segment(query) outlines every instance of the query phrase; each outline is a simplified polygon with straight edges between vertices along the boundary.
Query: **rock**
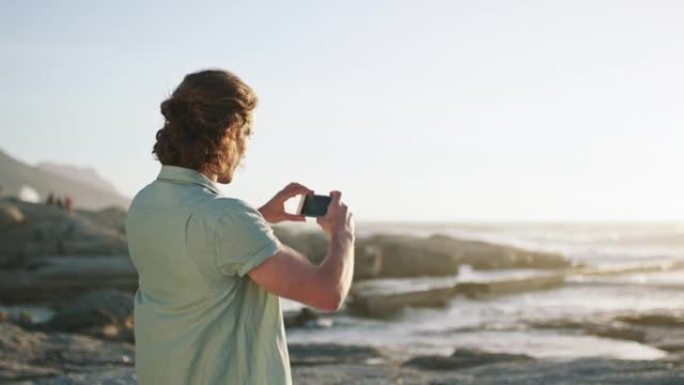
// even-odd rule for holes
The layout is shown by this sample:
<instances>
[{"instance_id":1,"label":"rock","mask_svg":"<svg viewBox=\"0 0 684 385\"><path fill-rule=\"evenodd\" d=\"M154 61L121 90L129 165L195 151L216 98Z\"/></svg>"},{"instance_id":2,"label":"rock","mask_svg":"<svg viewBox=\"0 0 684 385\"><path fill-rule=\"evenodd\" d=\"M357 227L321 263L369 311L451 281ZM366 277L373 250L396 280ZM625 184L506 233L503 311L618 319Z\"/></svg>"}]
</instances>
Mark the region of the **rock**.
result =
<instances>
[{"instance_id":1,"label":"rock","mask_svg":"<svg viewBox=\"0 0 684 385\"><path fill-rule=\"evenodd\" d=\"M631 326L625 323L594 315L589 319L574 318L570 319L562 319L535 321L529 322L531 327L543 329L577 329L581 330L586 334L607 338L628 340L640 342L642 343L646 341L646 335L645 331Z\"/></svg>"},{"instance_id":2,"label":"rock","mask_svg":"<svg viewBox=\"0 0 684 385\"><path fill-rule=\"evenodd\" d=\"M284 244L298 251L308 258L311 261L315 263L319 263L323 261L327 254L329 246L329 241L326 235L321 231L302 231L298 232L279 226L273 226L274 233L279 240Z\"/></svg>"},{"instance_id":3,"label":"rock","mask_svg":"<svg viewBox=\"0 0 684 385\"><path fill-rule=\"evenodd\" d=\"M504 362L519 362L532 360L533 358L525 355L498 353L493 353L476 350L466 349L456 349L451 356L439 356L435 355L423 356L417 356L403 363L402 366L412 367L424 370L455 370L477 366L485 365Z\"/></svg>"},{"instance_id":4,"label":"rock","mask_svg":"<svg viewBox=\"0 0 684 385\"><path fill-rule=\"evenodd\" d=\"M431 276L451 276L458 273L459 265L468 264L477 269L497 269L520 268L553 269L569 268L573 265L559 254L536 252L508 246L490 244L485 242L455 239L444 235L436 235L426 238L404 235L377 234L356 240L355 251L355 279ZM324 233L307 231L296 232L281 226L273 226L276 236L285 244L299 251L313 262L318 263L324 259L328 250L329 241Z\"/></svg>"},{"instance_id":5,"label":"rock","mask_svg":"<svg viewBox=\"0 0 684 385\"><path fill-rule=\"evenodd\" d=\"M365 238L359 243L364 247L372 247L373 252L379 256L380 262L380 268L376 275L369 274L364 277L404 277L427 276L449 276L457 274L460 265L465 264L470 265L476 269L498 269L521 268L550 269L562 269L572 267L571 263L559 254L536 252L508 246L490 244L485 242L455 239L444 235L436 235L426 238L404 235L384 235L380 234Z\"/></svg>"},{"instance_id":6,"label":"rock","mask_svg":"<svg viewBox=\"0 0 684 385\"><path fill-rule=\"evenodd\" d=\"M653 262L625 263L604 266L580 266L568 269L567 274L574 275L584 278L593 276L606 277L639 273L650 273L666 271L680 270L684 269L684 261L672 261L666 262L657 261Z\"/></svg>"},{"instance_id":7,"label":"rock","mask_svg":"<svg viewBox=\"0 0 684 385\"><path fill-rule=\"evenodd\" d=\"M667 313L646 313L625 315L617 317L616 320L636 325L647 326L677 327L684 327L684 311L674 311Z\"/></svg>"},{"instance_id":8,"label":"rock","mask_svg":"<svg viewBox=\"0 0 684 385\"><path fill-rule=\"evenodd\" d=\"M81 372L71 373L49 379L26 383L18 384L17 385L83 385L137 385L138 383L134 368L126 367L90 372Z\"/></svg>"},{"instance_id":9,"label":"rock","mask_svg":"<svg viewBox=\"0 0 684 385\"><path fill-rule=\"evenodd\" d=\"M408 368L403 368L390 365L333 364L326 365L306 366L295 366L292 368L293 378L293 383L299 385L412 385L432 385L433 375Z\"/></svg>"},{"instance_id":10,"label":"rock","mask_svg":"<svg viewBox=\"0 0 684 385\"><path fill-rule=\"evenodd\" d=\"M128 256L86 256L81 257L48 257L35 259L36 265L31 269L0 270L0 302L7 304L45 302L67 301L88 290L106 288L115 289L133 293L138 288L138 276L133 264Z\"/></svg>"},{"instance_id":11,"label":"rock","mask_svg":"<svg viewBox=\"0 0 684 385\"><path fill-rule=\"evenodd\" d=\"M310 308L305 307L297 311L283 313L284 319L284 324L286 328L303 327L328 327L332 325L329 319L321 317L317 312Z\"/></svg>"},{"instance_id":12,"label":"rock","mask_svg":"<svg viewBox=\"0 0 684 385\"><path fill-rule=\"evenodd\" d=\"M527 322L531 327L549 329L573 329L580 330L586 334L609 338L634 341L652 346L672 354L670 356L676 358L676 354L684 354L684 323L682 323L682 311L676 311L663 313L657 310L649 313L627 314L614 314L592 315L584 318L578 317L568 319L532 320Z\"/></svg>"},{"instance_id":13,"label":"rock","mask_svg":"<svg viewBox=\"0 0 684 385\"><path fill-rule=\"evenodd\" d=\"M0 232L0 268L30 268L35 257L66 255L128 255L126 239L115 229L104 226L74 212L46 204L23 202L15 202L11 206L21 211L25 220L15 221Z\"/></svg>"},{"instance_id":14,"label":"rock","mask_svg":"<svg viewBox=\"0 0 684 385\"><path fill-rule=\"evenodd\" d=\"M133 313L134 303L132 294L114 290L94 290L81 295L57 311L55 315L45 326L51 329L66 332L76 332L102 338L121 339L133 342Z\"/></svg>"},{"instance_id":15,"label":"rock","mask_svg":"<svg viewBox=\"0 0 684 385\"><path fill-rule=\"evenodd\" d=\"M386 358L381 351L373 347L356 345L347 345L324 343L318 343L314 344L289 344L288 349L292 366L311 365L353 363L378 363L383 362Z\"/></svg>"},{"instance_id":16,"label":"rock","mask_svg":"<svg viewBox=\"0 0 684 385\"><path fill-rule=\"evenodd\" d=\"M312 262L317 264L323 261L328 252L329 246L329 241L326 235L321 232L304 231L298 232L279 226L273 226L274 233L279 240L286 245L298 251L308 258ZM354 279L362 279L376 277L379 273L381 262L381 256L378 248L368 244L362 239L358 239L355 243L355 256Z\"/></svg>"},{"instance_id":17,"label":"rock","mask_svg":"<svg viewBox=\"0 0 684 385\"><path fill-rule=\"evenodd\" d=\"M10 227L23 222L25 218L23 214L16 204L4 201L0 201L0 230L4 230Z\"/></svg>"},{"instance_id":18,"label":"rock","mask_svg":"<svg viewBox=\"0 0 684 385\"><path fill-rule=\"evenodd\" d=\"M408 239L389 237L376 236L367 241L375 246L381 256L380 268L378 274L379 277L401 277L454 275L458 272L459 264L452 258L452 254L447 252L435 250L427 247L420 241Z\"/></svg>"},{"instance_id":19,"label":"rock","mask_svg":"<svg viewBox=\"0 0 684 385\"><path fill-rule=\"evenodd\" d=\"M98 224L108 228L114 229L121 234L125 234L125 228L124 223L127 212L123 207L113 206L95 211L81 209L75 210L81 215Z\"/></svg>"},{"instance_id":20,"label":"rock","mask_svg":"<svg viewBox=\"0 0 684 385\"><path fill-rule=\"evenodd\" d=\"M380 318L389 318L393 316L404 307L444 307L454 295L460 294L473 298L488 298L494 296L507 295L531 291L551 289L563 285L565 281L562 272L537 276L533 276L521 278L497 278L496 280L480 282L459 282L457 276L447 277L433 277L390 279L373 279L354 283L349 297L348 308L353 313L362 316Z\"/></svg>"},{"instance_id":21,"label":"rock","mask_svg":"<svg viewBox=\"0 0 684 385\"><path fill-rule=\"evenodd\" d=\"M134 366L134 346L130 343L106 341L82 335L63 333L48 334L36 331L29 331L17 325L9 323L0 323L0 383L12 381L28 380L70 372L80 372L101 371L118 367Z\"/></svg>"},{"instance_id":22,"label":"rock","mask_svg":"<svg viewBox=\"0 0 684 385\"><path fill-rule=\"evenodd\" d=\"M583 385L590 384L613 385L672 385L684 383L684 370L670 363L658 361L642 361L616 360L597 358L582 359L567 361L536 360L516 362L508 362L474 367L456 373L468 375L473 381L466 381L460 376L454 378L450 373L431 385L451 385L468 384L488 385L511 384L540 385Z\"/></svg>"},{"instance_id":23,"label":"rock","mask_svg":"<svg viewBox=\"0 0 684 385\"><path fill-rule=\"evenodd\" d=\"M529 268L538 269L559 269L571 267L571 262L559 254L532 251L510 246L493 244L481 241L457 239L444 235L437 234L430 237L425 240L427 247L432 250L440 251L451 254L459 264L467 264L476 269L508 269L512 268L525 269Z\"/></svg>"},{"instance_id":24,"label":"rock","mask_svg":"<svg viewBox=\"0 0 684 385\"><path fill-rule=\"evenodd\" d=\"M565 280L564 274L552 274L548 275L513 279L507 279L485 282L459 282L456 286L453 292L475 298L485 298L493 296L506 295L531 291L544 290L559 287L564 284Z\"/></svg>"},{"instance_id":25,"label":"rock","mask_svg":"<svg viewBox=\"0 0 684 385\"><path fill-rule=\"evenodd\" d=\"M349 346L333 344L290 344L289 349L292 362L293 383L300 385L397 385L491 385L514 384L537 385L582 385L591 384L614 385L672 385L684 383L684 369L681 363L657 361L638 361L595 358L565 361L531 359L525 356L457 350L452 357L439 357L450 359L450 363L459 362L450 370L447 362L433 363L416 360L411 364L396 366L381 350L364 346ZM0 382L20 385L136 385L131 344L60 333L55 335L25 331L14 325L0 323Z\"/></svg>"},{"instance_id":26,"label":"rock","mask_svg":"<svg viewBox=\"0 0 684 385\"><path fill-rule=\"evenodd\" d=\"M348 306L350 311L355 314L363 316L379 318L388 318L393 316L400 310L406 307L442 307L446 306L453 294L453 287L448 286L405 292L381 294L365 293L358 291L352 292Z\"/></svg>"},{"instance_id":27,"label":"rock","mask_svg":"<svg viewBox=\"0 0 684 385\"><path fill-rule=\"evenodd\" d=\"M355 256L353 277L355 281L366 279L375 278L379 276L381 272L382 262L382 251L378 246L369 244L363 240L355 242Z\"/></svg>"}]
</instances>

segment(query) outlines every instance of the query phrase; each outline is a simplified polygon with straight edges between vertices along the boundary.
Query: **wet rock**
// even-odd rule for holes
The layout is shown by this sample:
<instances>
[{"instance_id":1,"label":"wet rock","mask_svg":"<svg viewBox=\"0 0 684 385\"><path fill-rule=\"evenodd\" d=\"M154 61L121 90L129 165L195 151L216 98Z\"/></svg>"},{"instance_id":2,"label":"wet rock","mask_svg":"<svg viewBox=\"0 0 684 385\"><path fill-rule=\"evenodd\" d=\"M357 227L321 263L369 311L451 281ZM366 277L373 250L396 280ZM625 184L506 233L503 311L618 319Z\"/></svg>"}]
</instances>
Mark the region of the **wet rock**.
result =
<instances>
[{"instance_id":1,"label":"wet rock","mask_svg":"<svg viewBox=\"0 0 684 385\"><path fill-rule=\"evenodd\" d=\"M369 293L365 293L358 291L352 292L348 305L351 312L358 315L377 318L389 318L405 307L445 307L453 295L453 287L447 286L406 292L379 294Z\"/></svg>"},{"instance_id":2,"label":"wet rock","mask_svg":"<svg viewBox=\"0 0 684 385\"><path fill-rule=\"evenodd\" d=\"M451 356L440 356L436 355L422 356L414 357L401 365L426 370L457 370L471 367L504 362L519 362L532 360L533 358L525 355L498 353L492 353L483 351L467 349L456 349Z\"/></svg>"},{"instance_id":3,"label":"wet rock","mask_svg":"<svg viewBox=\"0 0 684 385\"><path fill-rule=\"evenodd\" d=\"M488 298L494 296L507 295L531 291L552 289L564 284L564 276L561 272L539 276L505 278L501 277L491 281L475 282L458 282L458 276L446 277L433 277L365 280L354 284L349 297L348 308L352 313L363 316L379 318L390 318L403 308L408 307L444 307L455 294L463 295L473 298Z\"/></svg>"},{"instance_id":4,"label":"wet rock","mask_svg":"<svg viewBox=\"0 0 684 385\"><path fill-rule=\"evenodd\" d=\"M317 343L313 344L289 344L288 349L292 366L311 365L353 363L378 363L383 362L386 358L384 354L379 350L373 347L356 345L348 345L325 343Z\"/></svg>"},{"instance_id":5,"label":"wet rock","mask_svg":"<svg viewBox=\"0 0 684 385\"><path fill-rule=\"evenodd\" d=\"M364 346L346 346L334 344L291 344L289 348L292 363L293 383L300 385L397 385L491 385L514 384L537 385L582 385L591 384L614 385L676 385L684 383L684 369L679 362L614 360L597 358L566 361L536 360L523 356L491 353L486 363L480 365L483 352L455 351L452 362L461 359L465 366L457 365L452 369L431 363L422 363L417 366L407 365L396 366L381 350ZM8 332L0 323L0 382L20 385L137 385L132 360L117 360L118 354L127 354L126 349L119 351L121 345L131 349L132 345L61 334L62 342L55 342L52 336L22 332L18 339L16 332ZM47 344L51 344L52 354L41 353ZM25 352L35 360L25 357L19 357L18 351ZM18 340L24 340L25 348L17 348ZM4 340L10 340L9 349ZM63 342L72 339L71 344Z\"/></svg>"},{"instance_id":6,"label":"wet rock","mask_svg":"<svg viewBox=\"0 0 684 385\"><path fill-rule=\"evenodd\" d=\"M305 366L295 366L292 368L293 378L293 383L299 385L399 385L431 385L434 379L433 375L408 368L403 368L390 365L333 364L327 365Z\"/></svg>"},{"instance_id":7,"label":"wet rock","mask_svg":"<svg viewBox=\"0 0 684 385\"><path fill-rule=\"evenodd\" d=\"M456 285L454 292L459 294L463 294L469 297L476 298L485 298L495 296L506 295L539 290L546 290L562 286L565 282L565 278L564 274L550 274L552 275L537 276L513 279L505 279L486 282L461 282Z\"/></svg>"},{"instance_id":8,"label":"wet rock","mask_svg":"<svg viewBox=\"0 0 684 385\"><path fill-rule=\"evenodd\" d=\"M516 362L504 362L495 364L478 366L455 372L470 378L448 374L430 385L459 385L463 384L474 385L490 385L513 384L538 385L585 385L590 384L613 385L672 385L684 383L684 371L681 366L670 363L658 361L640 361L616 360L597 358L589 358L569 361L535 360Z\"/></svg>"},{"instance_id":9,"label":"wet rock","mask_svg":"<svg viewBox=\"0 0 684 385\"><path fill-rule=\"evenodd\" d=\"M682 320L680 311L668 312L654 311L649 313L627 314L610 314L594 315L587 317L578 317L566 319L540 320L527 321L527 324L535 328L554 329L574 329L579 330L586 334L609 338L634 341L649 345L670 353L671 359L677 358L677 354L684 354L684 324Z\"/></svg>"},{"instance_id":10,"label":"wet rock","mask_svg":"<svg viewBox=\"0 0 684 385\"><path fill-rule=\"evenodd\" d=\"M684 327L684 311L674 311L666 313L645 313L624 315L616 318L619 321L635 325L650 326L673 327Z\"/></svg>"}]
</instances>

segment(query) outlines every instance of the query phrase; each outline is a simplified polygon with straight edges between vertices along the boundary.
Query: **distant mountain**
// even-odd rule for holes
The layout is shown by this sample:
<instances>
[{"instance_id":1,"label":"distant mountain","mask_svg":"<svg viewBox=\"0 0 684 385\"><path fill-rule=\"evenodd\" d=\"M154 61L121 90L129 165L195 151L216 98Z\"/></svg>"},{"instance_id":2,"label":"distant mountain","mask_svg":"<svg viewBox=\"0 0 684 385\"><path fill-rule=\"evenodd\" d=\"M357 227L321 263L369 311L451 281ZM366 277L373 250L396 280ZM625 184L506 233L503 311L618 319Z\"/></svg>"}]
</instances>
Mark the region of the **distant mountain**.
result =
<instances>
[{"instance_id":1,"label":"distant mountain","mask_svg":"<svg viewBox=\"0 0 684 385\"><path fill-rule=\"evenodd\" d=\"M35 165L38 168L54 174L63 176L77 181L95 188L107 190L108 191L117 192L116 187L110 182L100 177L92 167L79 167L63 164L58 164L50 162L41 162Z\"/></svg>"},{"instance_id":2,"label":"distant mountain","mask_svg":"<svg viewBox=\"0 0 684 385\"><path fill-rule=\"evenodd\" d=\"M46 163L42 163L38 166L31 166L13 158L4 151L0 149L0 181L1 193L5 196L9 195L18 196L21 190L34 189L44 201L50 192L62 197L68 195L72 197L75 207L90 209L99 209L111 206L116 206L127 209L131 200L119 193L114 187L112 183L103 179L92 169Z\"/></svg>"}]
</instances>

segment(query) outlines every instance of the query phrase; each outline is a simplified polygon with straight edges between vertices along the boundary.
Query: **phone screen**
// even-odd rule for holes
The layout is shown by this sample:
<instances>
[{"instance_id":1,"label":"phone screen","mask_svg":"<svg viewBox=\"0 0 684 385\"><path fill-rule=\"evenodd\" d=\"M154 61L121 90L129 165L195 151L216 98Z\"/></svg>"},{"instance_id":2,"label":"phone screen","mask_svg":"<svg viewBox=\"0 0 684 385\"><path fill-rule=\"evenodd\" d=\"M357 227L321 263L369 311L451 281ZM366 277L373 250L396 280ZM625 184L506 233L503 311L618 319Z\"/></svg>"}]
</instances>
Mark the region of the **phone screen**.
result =
<instances>
[{"instance_id":1,"label":"phone screen","mask_svg":"<svg viewBox=\"0 0 684 385\"><path fill-rule=\"evenodd\" d=\"M300 204L299 214L310 217L324 216L327 212L327 208L332 198L331 196L309 194L304 196Z\"/></svg>"}]
</instances>

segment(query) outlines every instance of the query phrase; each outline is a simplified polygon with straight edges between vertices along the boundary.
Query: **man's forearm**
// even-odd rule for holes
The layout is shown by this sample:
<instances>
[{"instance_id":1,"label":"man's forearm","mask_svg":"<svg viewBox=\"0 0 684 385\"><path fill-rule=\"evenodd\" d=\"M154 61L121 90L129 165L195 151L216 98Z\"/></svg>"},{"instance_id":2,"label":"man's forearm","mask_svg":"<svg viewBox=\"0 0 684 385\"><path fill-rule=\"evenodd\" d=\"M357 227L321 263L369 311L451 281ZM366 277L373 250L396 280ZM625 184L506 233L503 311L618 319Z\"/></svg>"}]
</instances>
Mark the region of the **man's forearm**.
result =
<instances>
[{"instance_id":1,"label":"man's forearm","mask_svg":"<svg viewBox=\"0 0 684 385\"><path fill-rule=\"evenodd\" d=\"M355 236L347 231L331 235L329 250L325 259L319 267L325 278L324 284L334 286L335 293L339 298L342 303L350 288L352 280L354 267L354 248Z\"/></svg>"},{"instance_id":2,"label":"man's forearm","mask_svg":"<svg viewBox=\"0 0 684 385\"><path fill-rule=\"evenodd\" d=\"M272 224L273 222L271 218L269 218L270 216L266 210L264 210L264 206L262 206L257 209L265 220L270 223Z\"/></svg>"}]
</instances>

